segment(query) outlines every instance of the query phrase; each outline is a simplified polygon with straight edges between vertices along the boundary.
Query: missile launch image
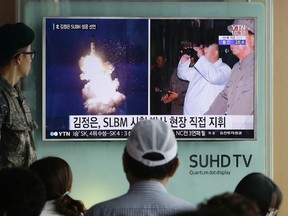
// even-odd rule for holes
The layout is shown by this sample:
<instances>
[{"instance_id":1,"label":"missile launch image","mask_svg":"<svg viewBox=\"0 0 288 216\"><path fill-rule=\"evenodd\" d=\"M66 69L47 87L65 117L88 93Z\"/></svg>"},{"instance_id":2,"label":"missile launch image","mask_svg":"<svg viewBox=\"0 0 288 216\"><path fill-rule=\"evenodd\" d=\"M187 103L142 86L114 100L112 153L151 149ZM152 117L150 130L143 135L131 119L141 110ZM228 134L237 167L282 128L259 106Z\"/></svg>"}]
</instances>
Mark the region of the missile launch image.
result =
<instances>
[{"instance_id":1,"label":"missile launch image","mask_svg":"<svg viewBox=\"0 0 288 216\"><path fill-rule=\"evenodd\" d=\"M68 116L74 115L147 115L148 111L149 96L148 49L148 21L139 19L127 19L69 18L49 18L46 19L46 30L44 35L46 43L43 49L44 55L44 84L45 106L47 118L47 129L60 129L62 130L68 128ZM78 27L77 30L71 29L72 25ZM60 27L58 29L54 28L56 26Z\"/></svg>"},{"instance_id":2,"label":"missile launch image","mask_svg":"<svg viewBox=\"0 0 288 216\"><path fill-rule=\"evenodd\" d=\"M79 79L87 81L82 91L84 101L84 106L87 110L88 114L95 115L114 114L116 110L126 98L124 94L120 93L118 90L120 84L118 78L113 79L112 74L114 70L114 66L108 61L105 62L97 55L96 50L94 35L91 36L90 51L90 55L85 56L80 58L79 63L80 68L82 72Z\"/></svg>"}]
</instances>

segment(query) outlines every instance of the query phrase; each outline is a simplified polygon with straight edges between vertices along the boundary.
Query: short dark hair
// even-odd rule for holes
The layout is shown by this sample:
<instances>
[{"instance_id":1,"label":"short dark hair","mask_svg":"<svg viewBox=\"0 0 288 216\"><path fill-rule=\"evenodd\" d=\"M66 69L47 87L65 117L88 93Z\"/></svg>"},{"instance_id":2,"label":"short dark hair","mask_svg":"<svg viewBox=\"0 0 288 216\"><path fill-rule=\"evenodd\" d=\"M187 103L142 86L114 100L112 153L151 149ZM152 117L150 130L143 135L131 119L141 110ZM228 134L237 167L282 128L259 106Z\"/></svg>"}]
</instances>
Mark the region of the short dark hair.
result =
<instances>
[{"instance_id":1,"label":"short dark hair","mask_svg":"<svg viewBox=\"0 0 288 216\"><path fill-rule=\"evenodd\" d=\"M145 180L150 179L152 178L161 180L168 176L168 175L172 170L175 164L176 159L177 161L177 156L169 162L163 165L151 167L145 165L138 161L134 159L130 156L125 148L123 156L126 164L126 168L128 168L133 177ZM158 157L158 154L154 156Z\"/></svg>"},{"instance_id":2,"label":"short dark hair","mask_svg":"<svg viewBox=\"0 0 288 216\"><path fill-rule=\"evenodd\" d=\"M41 212L46 200L45 187L43 183L39 177L35 174L27 169L21 168L4 168L0 170L0 215L3 215L5 211L9 216L38 216Z\"/></svg>"},{"instance_id":3,"label":"short dark hair","mask_svg":"<svg viewBox=\"0 0 288 216\"><path fill-rule=\"evenodd\" d=\"M258 208L255 202L244 196L239 194L233 193L227 193L229 192L218 195L217 195L211 198L206 202L203 203L199 205L200 212L204 213L199 215L220 216L260 216L260 213Z\"/></svg>"},{"instance_id":4,"label":"short dark hair","mask_svg":"<svg viewBox=\"0 0 288 216\"><path fill-rule=\"evenodd\" d=\"M242 195L234 193L233 193L228 192L217 195L216 195L209 199L199 204L197 209L193 211L189 212L185 212L177 215L178 216L260 216L260 213L258 208L255 202L250 200L250 199Z\"/></svg>"},{"instance_id":5,"label":"short dark hair","mask_svg":"<svg viewBox=\"0 0 288 216\"><path fill-rule=\"evenodd\" d=\"M271 206L274 208L279 208L282 201L282 193L281 191L275 183L269 178L263 174L261 173L251 173L247 175L238 183L238 184L235 189L234 192L241 194L253 200L257 203L259 210L260 208L261 215L266 215L271 205L273 198L276 199L275 202L276 206Z\"/></svg>"}]
</instances>

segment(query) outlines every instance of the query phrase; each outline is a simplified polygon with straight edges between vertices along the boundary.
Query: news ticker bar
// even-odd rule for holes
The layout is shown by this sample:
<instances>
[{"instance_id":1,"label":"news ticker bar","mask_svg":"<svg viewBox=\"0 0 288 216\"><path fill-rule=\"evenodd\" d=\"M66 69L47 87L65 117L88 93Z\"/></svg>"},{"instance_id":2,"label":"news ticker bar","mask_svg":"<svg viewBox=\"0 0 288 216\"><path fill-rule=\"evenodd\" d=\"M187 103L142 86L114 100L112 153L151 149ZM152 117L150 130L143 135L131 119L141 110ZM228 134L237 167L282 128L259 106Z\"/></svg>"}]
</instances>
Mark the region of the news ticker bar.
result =
<instances>
[{"instance_id":1,"label":"news ticker bar","mask_svg":"<svg viewBox=\"0 0 288 216\"><path fill-rule=\"evenodd\" d=\"M72 131L46 131L46 139L57 139L61 140L70 139L80 140L103 139L126 139L130 134L131 130L97 130L93 131L89 130L76 130ZM254 139L254 130L173 130L177 139Z\"/></svg>"}]
</instances>

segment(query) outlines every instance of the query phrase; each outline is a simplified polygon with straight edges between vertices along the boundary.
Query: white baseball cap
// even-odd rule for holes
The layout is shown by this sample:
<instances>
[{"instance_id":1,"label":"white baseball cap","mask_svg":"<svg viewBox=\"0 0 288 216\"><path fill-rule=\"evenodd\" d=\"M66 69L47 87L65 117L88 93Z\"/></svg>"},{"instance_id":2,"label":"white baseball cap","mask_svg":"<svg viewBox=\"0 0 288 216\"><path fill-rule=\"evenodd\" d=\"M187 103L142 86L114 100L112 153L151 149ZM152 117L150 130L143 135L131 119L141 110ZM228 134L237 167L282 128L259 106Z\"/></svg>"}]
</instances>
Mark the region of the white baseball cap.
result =
<instances>
[{"instance_id":1,"label":"white baseball cap","mask_svg":"<svg viewBox=\"0 0 288 216\"><path fill-rule=\"evenodd\" d=\"M177 156L177 143L175 135L170 126L166 123L160 120L156 119L150 119L148 120L140 121L132 128L131 133L126 142L126 149L129 155L134 159L138 161L147 166L151 167L163 165L169 162ZM148 157L152 154L156 154L160 156L159 158L155 159Z\"/></svg>"}]
</instances>

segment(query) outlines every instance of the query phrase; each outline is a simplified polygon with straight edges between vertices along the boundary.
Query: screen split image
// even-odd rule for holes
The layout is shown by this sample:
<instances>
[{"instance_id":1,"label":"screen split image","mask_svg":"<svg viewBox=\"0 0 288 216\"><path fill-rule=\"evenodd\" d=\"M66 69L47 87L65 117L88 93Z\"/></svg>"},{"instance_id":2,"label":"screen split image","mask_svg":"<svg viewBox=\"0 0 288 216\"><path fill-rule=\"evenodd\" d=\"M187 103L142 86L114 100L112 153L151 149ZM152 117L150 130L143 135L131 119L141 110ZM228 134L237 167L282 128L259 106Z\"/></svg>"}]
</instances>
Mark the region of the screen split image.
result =
<instances>
[{"instance_id":1,"label":"screen split image","mask_svg":"<svg viewBox=\"0 0 288 216\"><path fill-rule=\"evenodd\" d=\"M166 19L156 18L152 19L140 18L102 18L44 17L43 35L44 79L43 103L44 123L43 138L49 140L106 139L126 139L136 122L145 119L158 118L170 124L178 139L237 139L255 139L255 118L254 113L256 96L255 85L255 44L256 18L222 19ZM73 46L73 53L69 48Z\"/></svg>"}]
</instances>

